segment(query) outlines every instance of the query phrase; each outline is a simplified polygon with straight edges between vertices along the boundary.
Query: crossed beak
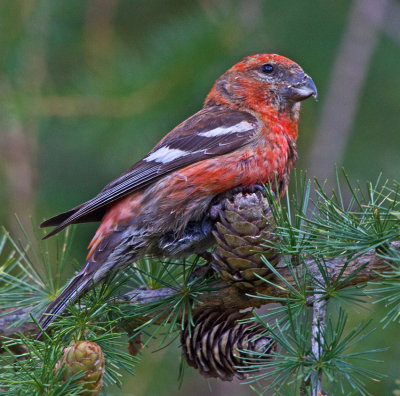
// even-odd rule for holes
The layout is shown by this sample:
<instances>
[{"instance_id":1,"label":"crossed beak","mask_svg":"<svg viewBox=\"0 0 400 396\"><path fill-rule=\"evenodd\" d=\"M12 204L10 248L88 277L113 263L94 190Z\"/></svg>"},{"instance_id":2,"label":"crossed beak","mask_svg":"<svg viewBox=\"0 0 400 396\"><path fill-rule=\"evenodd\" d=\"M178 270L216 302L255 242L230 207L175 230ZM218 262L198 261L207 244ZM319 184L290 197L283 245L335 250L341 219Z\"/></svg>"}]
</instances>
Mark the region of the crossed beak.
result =
<instances>
[{"instance_id":1,"label":"crossed beak","mask_svg":"<svg viewBox=\"0 0 400 396\"><path fill-rule=\"evenodd\" d=\"M283 91L283 94L287 97L295 101L301 101L313 96L316 101L318 95L316 86L312 79L306 74L302 73L302 74L293 78L292 83L286 86Z\"/></svg>"}]
</instances>

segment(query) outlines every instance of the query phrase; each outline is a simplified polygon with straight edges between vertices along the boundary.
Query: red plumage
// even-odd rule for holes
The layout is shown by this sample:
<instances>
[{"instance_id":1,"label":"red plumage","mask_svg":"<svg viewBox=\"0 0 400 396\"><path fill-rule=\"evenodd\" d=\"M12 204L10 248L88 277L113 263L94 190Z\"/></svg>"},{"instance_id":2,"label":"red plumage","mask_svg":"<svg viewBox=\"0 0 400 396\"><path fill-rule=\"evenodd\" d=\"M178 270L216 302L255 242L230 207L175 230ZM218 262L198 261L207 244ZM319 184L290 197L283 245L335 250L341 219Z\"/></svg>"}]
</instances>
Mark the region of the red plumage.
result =
<instances>
[{"instance_id":1,"label":"red plumage","mask_svg":"<svg viewBox=\"0 0 400 396\"><path fill-rule=\"evenodd\" d=\"M210 215L210 207L220 196L238 187L246 188L278 179L281 194L287 186L290 170L297 158L296 147L300 101L317 94L314 83L297 64L286 58L278 55L253 55L246 58L232 67L217 80L207 97L203 109L177 126L158 143L149 154L114 181L107 185L97 196L81 205L44 222L41 226L57 226L48 236L52 235L73 223L101 220L101 224L91 242L86 264L54 301L50 304L40 322L44 329L71 303L91 287L91 283L98 283L110 273L125 267L146 254L157 256L182 256L206 251L214 242L211 232L213 219Z\"/></svg>"}]
</instances>

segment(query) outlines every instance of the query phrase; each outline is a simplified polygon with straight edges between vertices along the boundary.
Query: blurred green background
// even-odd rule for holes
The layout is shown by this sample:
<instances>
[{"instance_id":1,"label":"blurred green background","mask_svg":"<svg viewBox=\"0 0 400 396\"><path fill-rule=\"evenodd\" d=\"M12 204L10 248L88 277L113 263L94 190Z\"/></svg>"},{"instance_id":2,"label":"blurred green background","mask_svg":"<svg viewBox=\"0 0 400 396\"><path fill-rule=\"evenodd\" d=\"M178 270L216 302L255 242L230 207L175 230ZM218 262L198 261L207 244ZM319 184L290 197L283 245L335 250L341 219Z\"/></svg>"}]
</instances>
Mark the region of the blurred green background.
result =
<instances>
[{"instance_id":1,"label":"blurred green background","mask_svg":"<svg viewBox=\"0 0 400 396\"><path fill-rule=\"evenodd\" d=\"M399 180L400 162L400 4L397 0L310 1L288 0L272 1L250 0L0 0L0 222L15 234L19 233L14 216L15 212L24 224L30 224L30 215L35 225L43 219L68 209L92 197L107 183L148 152L159 139L177 124L198 110L216 78L244 56L256 53L279 53L297 61L314 80L319 90L319 102L307 101L303 104L300 128L298 168L308 170L309 176L332 180L333 165L345 166L353 180L374 180L381 171L385 177ZM137 377L127 379L125 389L112 391L112 395L204 395L238 395L253 394L246 386L205 380L193 371L188 371L180 390L177 385L179 358L178 345L174 345L159 352L146 351ZM372 394L391 394L395 379L400 376L398 326L392 325L365 340L365 348L390 346L389 351L380 355L379 370L389 376L385 381L368 386ZM81 225L76 232L74 256L79 263L84 260L87 245L97 225ZM373 317L373 327L379 327L380 308L374 305L370 311L351 312L354 325L363 317Z\"/></svg>"}]
</instances>

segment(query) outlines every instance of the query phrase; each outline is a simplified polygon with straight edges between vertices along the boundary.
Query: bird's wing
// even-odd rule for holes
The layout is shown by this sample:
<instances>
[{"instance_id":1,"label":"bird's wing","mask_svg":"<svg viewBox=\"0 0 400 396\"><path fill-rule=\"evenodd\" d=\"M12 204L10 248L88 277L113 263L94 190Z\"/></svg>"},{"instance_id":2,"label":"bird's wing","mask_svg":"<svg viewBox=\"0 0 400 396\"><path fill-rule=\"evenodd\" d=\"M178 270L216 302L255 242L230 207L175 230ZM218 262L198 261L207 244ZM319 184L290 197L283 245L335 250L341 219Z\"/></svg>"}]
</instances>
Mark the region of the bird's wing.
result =
<instances>
[{"instance_id":1,"label":"bird's wing","mask_svg":"<svg viewBox=\"0 0 400 396\"><path fill-rule=\"evenodd\" d=\"M53 235L72 223L95 221L100 221L108 206L113 202L129 194L154 182L164 176L174 171L200 161L231 152L251 142L258 133L261 127L260 121L251 114L246 112L214 107L203 109L176 127L159 142L150 153L115 180L110 183L96 196L92 199L68 211L42 222L41 227L56 226L46 237Z\"/></svg>"}]
</instances>

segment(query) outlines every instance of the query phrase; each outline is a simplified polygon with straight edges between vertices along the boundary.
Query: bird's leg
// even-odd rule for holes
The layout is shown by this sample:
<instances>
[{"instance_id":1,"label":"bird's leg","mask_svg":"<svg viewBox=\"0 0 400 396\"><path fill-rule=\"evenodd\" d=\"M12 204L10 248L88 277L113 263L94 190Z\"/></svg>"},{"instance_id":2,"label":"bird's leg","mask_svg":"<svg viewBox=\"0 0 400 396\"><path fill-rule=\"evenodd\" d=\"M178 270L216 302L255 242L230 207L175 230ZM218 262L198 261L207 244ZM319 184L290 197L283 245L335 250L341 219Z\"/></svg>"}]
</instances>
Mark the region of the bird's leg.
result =
<instances>
[{"instance_id":1,"label":"bird's leg","mask_svg":"<svg viewBox=\"0 0 400 396\"><path fill-rule=\"evenodd\" d=\"M215 221L219 219L220 212L222 211L224 207L224 203L225 197L220 197L220 200L214 204L213 204L210 206L209 215L212 220Z\"/></svg>"},{"instance_id":2,"label":"bird's leg","mask_svg":"<svg viewBox=\"0 0 400 396\"><path fill-rule=\"evenodd\" d=\"M205 266L211 263L213 259L213 258L212 254L208 251L207 251L197 254L207 262L202 266Z\"/></svg>"},{"instance_id":3,"label":"bird's leg","mask_svg":"<svg viewBox=\"0 0 400 396\"><path fill-rule=\"evenodd\" d=\"M265 192L265 186L257 184L256 184L244 189L244 192L254 193L261 192L264 196Z\"/></svg>"},{"instance_id":4,"label":"bird's leg","mask_svg":"<svg viewBox=\"0 0 400 396\"><path fill-rule=\"evenodd\" d=\"M207 261L206 262L206 263L198 267L193 271L189 277L189 281L192 281L198 278L208 278L212 277L215 273L212 267L212 263L213 259L212 254L207 251L205 252L200 253L197 255Z\"/></svg>"}]
</instances>

